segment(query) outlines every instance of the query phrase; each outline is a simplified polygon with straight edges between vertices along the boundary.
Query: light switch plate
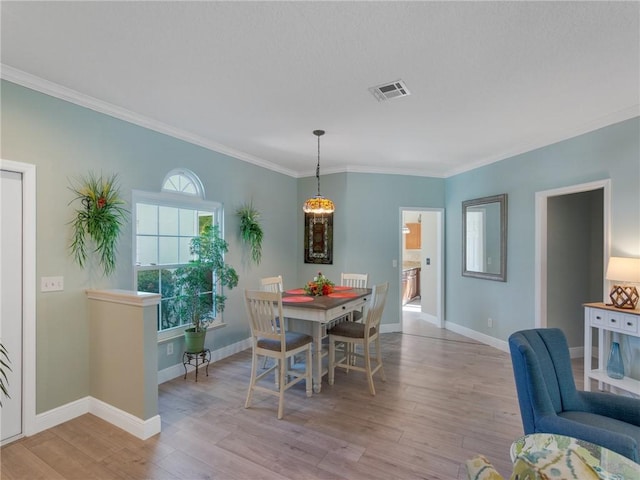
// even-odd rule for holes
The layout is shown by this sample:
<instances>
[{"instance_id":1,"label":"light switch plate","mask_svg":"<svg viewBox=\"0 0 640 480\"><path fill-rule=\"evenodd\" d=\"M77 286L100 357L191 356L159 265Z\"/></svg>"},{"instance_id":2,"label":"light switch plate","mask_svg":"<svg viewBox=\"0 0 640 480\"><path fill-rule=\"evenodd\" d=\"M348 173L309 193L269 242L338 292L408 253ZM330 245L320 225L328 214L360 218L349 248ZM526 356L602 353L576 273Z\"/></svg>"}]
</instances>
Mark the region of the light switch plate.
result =
<instances>
[{"instance_id":1,"label":"light switch plate","mask_svg":"<svg viewBox=\"0 0 640 480\"><path fill-rule=\"evenodd\" d=\"M45 292L60 291L64 290L64 276L53 276L51 277L41 277L41 292Z\"/></svg>"}]
</instances>

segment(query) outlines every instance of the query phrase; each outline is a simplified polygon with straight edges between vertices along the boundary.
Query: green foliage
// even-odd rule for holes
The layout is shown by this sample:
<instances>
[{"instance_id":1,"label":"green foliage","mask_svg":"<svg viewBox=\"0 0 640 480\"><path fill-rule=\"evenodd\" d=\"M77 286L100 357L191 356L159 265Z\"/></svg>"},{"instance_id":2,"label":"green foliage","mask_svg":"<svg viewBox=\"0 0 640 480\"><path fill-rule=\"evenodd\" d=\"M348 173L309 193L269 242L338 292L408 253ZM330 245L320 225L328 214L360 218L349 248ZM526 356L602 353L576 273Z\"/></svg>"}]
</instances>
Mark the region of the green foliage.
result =
<instances>
[{"instance_id":1,"label":"green foliage","mask_svg":"<svg viewBox=\"0 0 640 480\"><path fill-rule=\"evenodd\" d=\"M250 247L252 260L257 264L261 262L263 232L259 221L260 213L251 203L240 207L236 212L240 219L240 236L243 242L244 242Z\"/></svg>"},{"instance_id":2,"label":"green foliage","mask_svg":"<svg viewBox=\"0 0 640 480\"><path fill-rule=\"evenodd\" d=\"M173 270L164 268L159 270L154 270L140 271L138 274L138 281L137 290L143 292L160 293L162 297L162 305L160 309L161 314L158 320L158 330L162 330L180 326L180 318L178 315L176 293L176 278Z\"/></svg>"},{"instance_id":3,"label":"green foliage","mask_svg":"<svg viewBox=\"0 0 640 480\"><path fill-rule=\"evenodd\" d=\"M106 178L91 173L86 177L81 177L77 185L69 187L77 196L69 203L80 200L82 207L75 210L75 217L72 222L73 238L70 249L76 261L83 268L85 264L88 252L87 236L93 241L94 250L99 256L99 262L103 269L105 275L110 275L115 269L116 261L117 243L122 226L127 218L128 211L121 206L125 203L120 197L116 174Z\"/></svg>"},{"instance_id":4,"label":"green foliage","mask_svg":"<svg viewBox=\"0 0 640 480\"><path fill-rule=\"evenodd\" d=\"M0 389L3 395L10 399L7 388L8 386L8 382L7 371L11 371L9 364L10 362L7 351L4 345L0 342ZM2 402L0 398L0 407L2 406Z\"/></svg>"},{"instance_id":5,"label":"green foliage","mask_svg":"<svg viewBox=\"0 0 640 480\"><path fill-rule=\"evenodd\" d=\"M190 264L176 269L175 274L175 288L177 295L175 304L179 318L189 318L196 331L205 330L213 320L213 309L217 312L224 312L226 297L223 291L224 287L231 289L237 286L239 278L235 269L224 262L224 254L228 252L228 243L221 237L218 225L209 225L204 227L201 235L192 239L190 247L191 254L196 258Z\"/></svg>"}]
</instances>

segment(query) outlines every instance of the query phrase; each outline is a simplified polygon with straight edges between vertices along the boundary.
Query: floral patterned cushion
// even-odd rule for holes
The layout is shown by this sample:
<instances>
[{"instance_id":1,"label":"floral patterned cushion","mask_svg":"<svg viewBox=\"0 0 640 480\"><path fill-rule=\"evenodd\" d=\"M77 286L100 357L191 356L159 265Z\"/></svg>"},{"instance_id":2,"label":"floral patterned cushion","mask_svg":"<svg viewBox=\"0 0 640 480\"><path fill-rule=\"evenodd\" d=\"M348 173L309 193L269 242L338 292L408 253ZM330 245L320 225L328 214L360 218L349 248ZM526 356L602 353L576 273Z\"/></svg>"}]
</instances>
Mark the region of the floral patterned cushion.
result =
<instances>
[{"instance_id":1,"label":"floral patterned cushion","mask_svg":"<svg viewBox=\"0 0 640 480\"><path fill-rule=\"evenodd\" d=\"M498 473L490 462L482 455L478 455L466 461L466 466L469 480L504 480L502 476Z\"/></svg>"},{"instance_id":2,"label":"floral patterned cushion","mask_svg":"<svg viewBox=\"0 0 640 480\"><path fill-rule=\"evenodd\" d=\"M510 480L599 480L611 478L606 472L598 472L586 463L582 457L572 450L545 450L534 456L530 455L517 458L514 464L514 468ZM505 480L484 456L479 455L466 462L469 480Z\"/></svg>"}]
</instances>

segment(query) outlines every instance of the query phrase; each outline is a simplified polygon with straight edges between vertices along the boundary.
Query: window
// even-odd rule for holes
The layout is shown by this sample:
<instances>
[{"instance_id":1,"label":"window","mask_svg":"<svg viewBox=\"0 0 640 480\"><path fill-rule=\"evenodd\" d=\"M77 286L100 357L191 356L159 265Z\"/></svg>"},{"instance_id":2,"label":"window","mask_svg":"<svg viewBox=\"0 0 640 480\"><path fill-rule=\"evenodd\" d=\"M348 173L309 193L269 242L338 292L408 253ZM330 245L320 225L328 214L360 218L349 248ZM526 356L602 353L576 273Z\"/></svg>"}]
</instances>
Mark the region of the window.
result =
<instances>
[{"instance_id":1,"label":"window","mask_svg":"<svg viewBox=\"0 0 640 480\"><path fill-rule=\"evenodd\" d=\"M176 269L187 266L192 258L189 247L192 238L196 236L208 225L220 225L222 217L222 208L221 204L204 200L204 191L198 177L192 172L185 170L173 170L166 176L160 193L133 191L133 219L135 227L133 234L134 282L138 291L157 293L161 293L161 301L158 307L158 327L159 339L166 339L182 333L185 323L177 316L176 299L178 292L174 289ZM210 296L212 292L204 294Z\"/></svg>"}]
</instances>

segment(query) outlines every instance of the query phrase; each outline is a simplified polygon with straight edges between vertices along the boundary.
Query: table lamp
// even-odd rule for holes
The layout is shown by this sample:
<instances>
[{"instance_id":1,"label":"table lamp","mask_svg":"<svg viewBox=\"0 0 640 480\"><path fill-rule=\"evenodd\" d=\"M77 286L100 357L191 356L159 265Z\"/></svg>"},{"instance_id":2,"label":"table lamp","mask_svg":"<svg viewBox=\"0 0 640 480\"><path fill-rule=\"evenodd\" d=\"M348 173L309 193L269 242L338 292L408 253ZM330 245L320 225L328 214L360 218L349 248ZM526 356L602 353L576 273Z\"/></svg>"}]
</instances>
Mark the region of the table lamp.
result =
<instances>
[{"instance_id":1,"label":"table lamp","mask_svg":"<svg viewBox=\"0 0 640 480\"><path fill-rule=\"evenodd\" d=\"M635 309L640 297L636 287L627 283L640 283L640 258L610 257L606 275L607 280L612 280L614 284L610 293L610 298L614 306L618 308Z\"/></svg>"}]
</instances>

